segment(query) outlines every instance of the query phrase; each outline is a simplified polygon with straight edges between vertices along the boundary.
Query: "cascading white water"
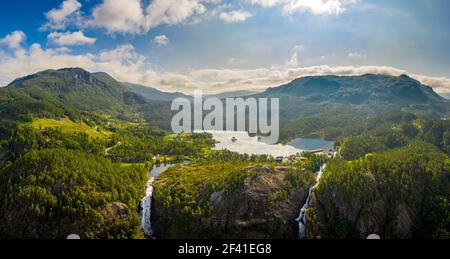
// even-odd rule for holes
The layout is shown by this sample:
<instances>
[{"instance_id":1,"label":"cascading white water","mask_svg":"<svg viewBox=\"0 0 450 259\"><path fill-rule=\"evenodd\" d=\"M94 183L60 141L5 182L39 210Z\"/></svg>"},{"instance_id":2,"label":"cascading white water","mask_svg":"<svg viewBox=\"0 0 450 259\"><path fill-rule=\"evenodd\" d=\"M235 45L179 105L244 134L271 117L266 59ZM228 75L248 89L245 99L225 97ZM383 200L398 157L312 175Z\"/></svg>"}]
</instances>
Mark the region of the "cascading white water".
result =
<instances>
[{"instance_id":1,"label":"cascading white water","mask_svg":"<svg viewBox=\"0 0 450 259\"><path fill-rule=\"evenodd\" d=\"M142 228L146 237L152 237L153 233L151 223L151 210L153 194L153 186L155 179L154 177L150 177L149 181L147 182L146 195L142 200L141 203L142 210L141 212Z\"/></svg>"},{"instance_id":2,"label":"cascading white water","mask_svg":"<svg viewBox=\"0 0 450 259\"><path fill-rule=\"evenodd\" d=\"M140 215L141 219L141 227L144 232L145 236L149 238L154 238L153 233L151 221L152 205L153 195L154 183L156 179L160 174L165 172L170 168L177 164L158 164L160 165L155 165L152 169L150 173L150 178L148 182L147 181L146 193L145 197L141 201L140 205L141 207ZM180 164L187 164L186 162Z\"/></svg>"},{"instance_id":3,"label":"cascading white water","mask_svg":"<svg viewBox=\"0 0 450 259\"><path fill-rule=\"evenodd\" d=\"M299 217L295 220L299 222L299 238L302 239L306 237L307 216L307 211L310 205L311 199L312 199L312 195L314 191L318 186L323 175L324 170L325 170L327 165L325 163L320 169L320 170L317 174L316 180L316 184L312 187L309 190L307 199L305 203L300 212Z\"/></svg>"}]
</instances>

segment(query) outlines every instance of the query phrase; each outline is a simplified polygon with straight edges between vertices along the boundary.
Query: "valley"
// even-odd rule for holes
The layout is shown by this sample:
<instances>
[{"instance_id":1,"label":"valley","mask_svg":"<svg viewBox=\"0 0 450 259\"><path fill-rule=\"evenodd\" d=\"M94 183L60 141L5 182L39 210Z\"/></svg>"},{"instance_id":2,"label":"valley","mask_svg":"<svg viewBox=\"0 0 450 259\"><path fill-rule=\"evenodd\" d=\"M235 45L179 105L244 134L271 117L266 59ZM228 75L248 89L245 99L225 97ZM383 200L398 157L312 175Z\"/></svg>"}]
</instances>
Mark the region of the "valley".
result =
<instances>
[{"instance_id":1,"label":"valley","mask_svg":"<svg viewBox=\"0 0 450 259\"><path fill-rule=\"evenodd\" d=\"M298 79L289 84L248 96L280 98L281 139L279 144L268 145L244 132L213 132L173 134L170 130L170 100L181 95L158 92L118 82L106 73L91 73L79 68L45 71L16 80L0 90L0 238L60 239L75 233L86 239L139 239L151 237L165 239L228 239L299 239L299 220L307 230L300 233L300 238L363 239L374 232L384 238L448 238L450 231L450 158L450 127L449 120L450 102L434 93L432 89L407 76L364 75L353 77L310 77ZM327 156L330 149L337 152L336 156Z\"/></svg>"}]
</instances>

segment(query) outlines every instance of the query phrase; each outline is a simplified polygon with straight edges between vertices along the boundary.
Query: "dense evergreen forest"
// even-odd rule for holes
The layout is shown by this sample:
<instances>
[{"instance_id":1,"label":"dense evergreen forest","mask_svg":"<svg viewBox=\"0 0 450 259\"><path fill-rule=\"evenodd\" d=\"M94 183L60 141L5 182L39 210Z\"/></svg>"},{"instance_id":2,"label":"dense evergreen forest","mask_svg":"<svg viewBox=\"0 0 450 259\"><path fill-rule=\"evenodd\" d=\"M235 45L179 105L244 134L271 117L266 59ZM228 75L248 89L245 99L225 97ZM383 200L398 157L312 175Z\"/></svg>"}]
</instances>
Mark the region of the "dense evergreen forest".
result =
<instances>
[{"instance_id":1,"label":"dense evergreen forest","mask_svg":"<svg viewBox=\"0 0 450 259\"><path fill-rule=\"evenodd\" d=\"M137 116L140 110L147 106L158 106L158 102L153 103L132 92L104 73L92 74L80 69L65 69L56 71L51 70L16 80L7 87L0 89L0 205L0 238L64 238L73 232L84 238L143 238L137 209L140 201L144 195L150 169L155 162L154 155L167 160L181 160L198 154L212 145L213 141L209 135L198 134L173 137L168 132L146 122L144 116L150 116L155 109ZM158 116L165 116L163 111Z\"/></svg>"},{"instance_id":2,"label":"dense evergreen forest","mask_svg":"<svg viewBox=\"0 0 450 259\"><path fill-rule=\"evenodd\" d=\"M187 135L182 138L172 137L164 131L143 125L120 126L119 128L109 127L112 133L110 138L94 138L83 132L68 134L60 128L49 128L35 129L29 126L12 124L2 130L0 182L0 235L5 238L64 238L71 233L82 233L82 238L143 238L137 207L145 191L149 168L155 163L153 156L158 155L174 160L193 156L210 147L213 142L208 134Z\"/></svg>"},{"instance_id":3,"label":"dense evergreen forest","mask_svg":"<svg viewBox=\"0 0 450 259\"><path fill-rule=\"evenodd\" d=\"M379 233L384 238L450 238L450 160L450 123L442 118L448 113L448 103L437 96L432 90L407 77L389 77L370 75L354 78L322 77L297 80L283 87L268 90L263 96L279 96L283 99L281 111L283 141L302 136L324 137L336 140L337 158L304 154L302 159L288 163L279 163L271 156L252 156L223 151L212 151L215 142L209 134L171 134L167 129L171 119L170 102L146 99L104 73L89 73L81 69L63 69L46 71L16 80L7 87L0 89L0 238L63 238L72 233L80 234L82 238L143 238L137 206L144 195L150 169L157 163L189 161L171 168L156 179L155 186L153 221L156 235L162 238L296 238L298 232L296 218L311 186L315 184L315 174L325 162L328 166L313 198L309 213L308 238L364 238L371 233ZM377 84L363 91L358 85ZM392 104L376 112L370 112L386 105L385 99Z\"/></svg>"},{"instance_id":4,"label":"dense evergreen forest","mask_svg":"<svg viewBox=\"0 0 450 259\"><path fill-rule=\"evenodd\" d=\"M446 120L435 120L417 116L409 113L396 112L382 115L375 118L369 119L360 124L365 129L360 133L353 136L345 137L341 137L337 144L341 149L340 155L345 159L350 160L359 158L365 154L384 151L395 148L404 146L414 140L420 140L432 144L446 154L450 154L450 121Z\"/></svg>"},{"instance_id":5,"label":"dense evergreen forest","mask_svg":"<svg viewBox=\"0 0 450 259\"><path fill-rule=\"evenodd\" d=\"M438 238L449 239L450 227L450 160L447 155L431 144L418 141L414 141L403 147L375 154L368 154L361 158L353 161L335 160L331 161L318 189L310 221L313 229L310 233L310 238L364 238L373 233L378 233L385 239L400 238Z\"/></svg>"}]
</instances>

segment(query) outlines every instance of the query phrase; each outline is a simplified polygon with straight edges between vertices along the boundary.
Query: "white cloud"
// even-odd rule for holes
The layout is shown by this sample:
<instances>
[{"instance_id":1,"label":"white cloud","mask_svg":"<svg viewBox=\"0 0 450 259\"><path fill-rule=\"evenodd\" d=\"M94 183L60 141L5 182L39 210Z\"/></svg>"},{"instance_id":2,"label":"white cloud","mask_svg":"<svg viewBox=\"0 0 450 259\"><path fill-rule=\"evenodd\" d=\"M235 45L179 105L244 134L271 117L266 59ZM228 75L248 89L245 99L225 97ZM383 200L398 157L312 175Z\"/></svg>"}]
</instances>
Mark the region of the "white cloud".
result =
<instances>
[{"instance_id":1,"label":"white cloud","mask_svg":"<svg viewBox=\"0 0 450 259\"><path fill-rule=\"evenodd\" d=\"M184 22L189 18L197 14L202 14L206 12L206 7L201 3L206 1L196 0L154 0L146 9L147 14L146 19L146 28L147 30L158 26L162 24L173 25Z\"/></svg>"},{"instance_id":2,"label":"white cloud","mask_svg":"<svg viewBox=\"0 0 450 259\"><path fill-rule=\"evenodd\" d=\"M57 32L53 32L48 35L48 41L56 45L63 46L81 45L88 44L94 44L96 41L96 39L85 36L82 31L79 31L75 32L67 32L61 33Z\"/></svg>"},{"instance_id":3,"label":"white cloud","mask_svg":"<svg viewBox=\"0 0 450 259\"><path fill-rule=\"evenodd\" d=\"M158 35L160 36L156 36L153 40L153 42L159 46L165 46L169 44L170 42L170 41L166 35Z\"/></svg>"},{"instance_id":4,"label":"white cloud","mask_svg":"<svg viewBox=\"0 0 450 259\"><path fill-rule=\"evenodd\" d=\"M315 15L338 15L344 12L346 9L345 7L350 4L353 4L357 2L356 0L245 0L251 3L260 5L264 7L270 7L279 6L283 8L283 13L287 15L291 15L297 12L309 12Z\"/></svg>"},{"instance_id":5,"label":"white cloud","mask_svg":"<svg viewBox=\"0 0 450 259\"><path fill-rule=\"evenodd\" d=\"M18 48L11 54L1 52L0 67L0 85L5 85L16 78L48 69L57 69L65 67L81 67L93 72L102 71L109 73L118 80L152 86L165 91L179 91L191 94L194 89L203 89L206 94L234 91L243 89L250 90L263 90L269 87L279 86L300 77L322 75L360 75L368 73L392 75L397 76L403 74L407 74L425 84L431 86L439 93L450 92L450 79L445 77L433 77L409 73L404 70L386 66L363 66L359 67L349 66L313 66L289 68L285 67L277 67L253 69L199 69L187 73L165 72L158 72L152 69L148 59L137 52L131 44L121 45L114 49L101 51L97 53L73 54L66 48L50 48L44 49L38 44L34 44L28 49Z\"/></svg>"},{"instance_id":6,"label":"white cloud","mask_svg":"<svg viewBox=\"0 0 450 259\"><path fill-rule=\"evenodd\" d=\"M42 26L42 29L47 29L62 30L71 25L81 29L91 28L100 28L104 29L109 33L140 34L145 33L152 29L161 25L174 25L182 23L190 24L198 22L212 17L216 17L228 23L243 22L253 15L245 10L228 10L243 5L234 3L224 3L220 0L154 0L150 1L138 0L119 1L117 0L103 0L93 8L91 13L84 16L81 13L82 4L76 0L65 0L59 7L51 10L45 14L47 18L47 23ZM239 0L242 2L256 4L265 7L270 7L277 6L281 7L285 15L291 15L297 12L309 12L315 15L321 15L340 14L345 11L347 5L354 4L357 0Z\"/></svg>"},{"instance_id":7,"label":"white cloud","mask_svg":"<svg viewBox=\"0 0 450 259\"><path fill-rule=\"evenodd\" d=\"M297 45L292 48L292 54L290 58L286 61L286 66L291 68L294 67L298 67L299 65L299 60L301 52L305 50L306 47L303 45Z\"/></svg>"},{"instance_id":8,"label":"white cloud","mask_svg":"<svg viewBox=\"0 0 450 259\"><path fill-rule=\"evenodd\" d=\"M80 14L79 12L82 6L82 4L76 0L66 0L58 7L60 8L53 9L46 13L45 15L47 19L47 23L41 29L65 29L67 25L77 18Z\"/></svg>"},{"instance_id":9,"label":"white cloud","mask_svg":"<svg viewBox=\"0 0 450 259\"><path fill-rule=\"evenodd\" d=\"M51 10L45 14L48 21L42 28L45 29L64 29L69 25L73 25L79 28L84 29L89 27L105 29L109 33L141 34L161 25L174 25L182 23L195 23L213 17L217 17L227 23L231 23L242 22L253 16L251 13L245 10L225 10L242 5L231 3L222 4L222 0L154 0L150 1L136 0L121 1L113 0L102 0L99 4L95 6L90 14L82 17L81 10L82 4L76 0L66 0L57 8ZM309 12L315 15L321 15L340 14L345 11L347 5L355 3L357 0L239 0L242 2L256 4L265 7L270 7L277 6L281 7L285 15L291 15L297 12Z\"/></svg>"},{"instance_id":10,"label":"white cloud","mask_svg":"<svg viewBox=\"0 0 450 259\"><path fill-rule=\"evenodd\" d=\"M299 54L298 52L294 52L290 58L286 61L286 66L289 67L298 67L299 65Z\"/></svg>"},{"instance_id":11,"label":"white cloud","mask_svg":"<svg viewBox=\"0 0 450 259\"><path fill-rule=\"evenodd\" d=\"M103 2L94 8L91 17L87 18L87 22L83 26L101 28L106 30L110 33L119 33L138 34L147 32L151 29L164 24L169 25L173 25L185 22L196 15L202 14L206 12L206 8L203 3L216 4L220 2L205 0L152 0L145 9L143 1L139 0L118 1L116 0L103 0Z\"/></svg>"},{"instance_id":12,"label":"white cloud","mask_svg":"<svg viewBox=\"0 0 450 259\"><path fill-rule=\"evenodd\" d=\"M114 49L93 54L92 53L82 54L73 54L66 48L50 48L44 49L38 44L34 44L28 49L23 49L5 57L0 62L0 85L5 85L16 78L48 69L59 69L65 67L81 67L93 72L98 71L104 71L109 73L119 80L128 81L135 77L137 81L145 77L147 73L143 70L145 58L137 53L135 51L133 46L129 44L119 46Z\"/></svg>"},{"instance_id":13,"label":"white cloud","mask_svg":"<svg viewBox=\"0 0 450 259\"><path fill-rule=\"evenodd\" d=\"M110 33L118 32L125 33L138 33L142 32L145 18L141 5L141 0L130 0L126 1L108 0L104 0L101 4L95 7L92 13L92 17L87 21L86 26L98 27L106 29Z\"/></svg>"},{"instance_id":14,"label":"white cloud","mask_svg":"<svg viewBox=\"0 0 450 259\"><path fill-rule=\"evenodd\" d=\"M12 49L20 49L22 43L26 38L26 36L24 32L22 31L15 31L4 37L5 38L0 39L0 45L5 45Z\"/></svg>"},{"instance_id":15,"label":"white cloud","mask_svg":"<svg viewBox=\"0 0 450 259\"><path fill-rule=\"evenodd\" d=\"M252 17L252 14L248 12L240 10L233 10L235 11L227 12L222 12L220 15L220 19L226 22L227 23L233 23L242 22L246 20L251 17Z\"/></svg>"}]
</instances>

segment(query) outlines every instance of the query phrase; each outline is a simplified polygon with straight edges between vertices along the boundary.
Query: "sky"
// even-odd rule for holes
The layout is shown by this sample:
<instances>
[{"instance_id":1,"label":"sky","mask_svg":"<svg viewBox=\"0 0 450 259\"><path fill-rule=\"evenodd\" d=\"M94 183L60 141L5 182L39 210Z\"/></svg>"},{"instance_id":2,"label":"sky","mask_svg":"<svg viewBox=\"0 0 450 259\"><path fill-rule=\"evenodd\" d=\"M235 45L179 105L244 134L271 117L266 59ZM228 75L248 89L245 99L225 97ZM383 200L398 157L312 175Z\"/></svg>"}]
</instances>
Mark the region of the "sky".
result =
<instances>
[{"instance_id":1,"label":"sky","mask_svg":"<svg viewBox=\"0 0 450 259\"><path fill-rule=\"evenodd\" d=\"M48 69L56 69L64 67L81 67L92 72L107 72L118 80L157 88L164 91L192 94L196 88L211 93L248 90L257 91L286 83L298 77L314 75L355 75L374 73L394 75L407 74L423 83L432 86L438 93L450 93L450 1L445 0L225 0L17 0L0 2L0 85L6 85L16 78Z\"/></svg>"}]
</instances>

